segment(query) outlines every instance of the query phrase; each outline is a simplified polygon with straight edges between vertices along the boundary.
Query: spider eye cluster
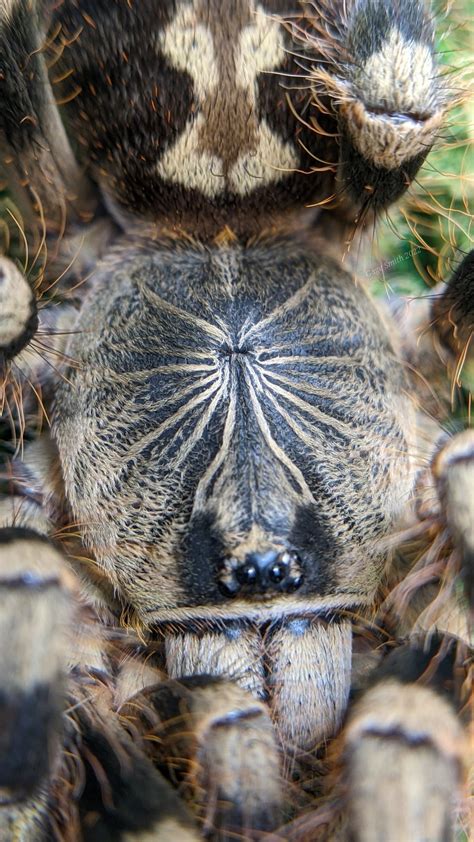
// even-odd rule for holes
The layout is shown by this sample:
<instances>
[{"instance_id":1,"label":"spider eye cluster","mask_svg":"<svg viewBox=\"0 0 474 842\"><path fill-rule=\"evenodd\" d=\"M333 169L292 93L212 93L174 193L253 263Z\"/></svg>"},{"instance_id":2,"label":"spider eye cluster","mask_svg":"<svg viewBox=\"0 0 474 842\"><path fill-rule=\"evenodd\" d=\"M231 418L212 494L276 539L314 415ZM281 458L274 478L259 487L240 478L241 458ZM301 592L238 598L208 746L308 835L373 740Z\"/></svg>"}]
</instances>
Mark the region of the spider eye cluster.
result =
<instances>
[{"instance_id":1,"label":"spider eye cluster","mask_svg":"<svg viewBox=\"0 0 474 842\"><path fill-rule=\"evenodd\" d=\"M218 574L218 582L221 593L228 598L247 592L252 595L269 593L277 591L281 593L292 593L300 588L304 580L304 568L302 560L296 552L285 550L281 551L273 550L269 550L262 552L248 553L243 560L230 555L225 559Z\"/></svg>"}]
</instances>

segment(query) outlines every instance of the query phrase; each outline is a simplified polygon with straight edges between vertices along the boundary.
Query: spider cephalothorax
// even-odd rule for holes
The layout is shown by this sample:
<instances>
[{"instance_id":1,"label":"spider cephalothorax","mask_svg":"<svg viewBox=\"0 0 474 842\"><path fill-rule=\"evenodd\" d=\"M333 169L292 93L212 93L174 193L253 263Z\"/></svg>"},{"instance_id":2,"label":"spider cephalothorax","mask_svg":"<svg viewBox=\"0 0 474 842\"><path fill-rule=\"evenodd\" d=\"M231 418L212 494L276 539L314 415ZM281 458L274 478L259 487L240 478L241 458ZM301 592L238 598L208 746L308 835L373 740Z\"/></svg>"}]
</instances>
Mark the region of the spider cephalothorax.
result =
<instances>
[{"instance_id":1,"label":"spider cephalothorax","mask_svg":"<svg viewBox=\"0 0 474 842\"><path fill-rule=\"evenodd\" d=\"M0 346L7 398L23 385L29 443L9 468L9 492L0 508L0 676L0 834L5 840L82 842L259 838L346 840L447 840L452 831L464 749L458 719L438 690L448 687L459 704L465 668L463 596L455 591L456 574L472 557L474 446L470 432L439 445L440 426L420 411L400 331L355 279L345 249L410 183L442 127L447 94L437 79L431 22L422 2L370 0L328 5L300 0L64 0L58 3L9 0L0 5L0 149L11 192L25 219L24 242L31 241L33 288L10 258L0 262ZM473 317L465 293L473 278L467 258L435 306L436 332L448 355L469 339ZM418 539L418 555L394 551L402 524L407 537ZM46 434L37 422L39 402L50 424ZM426 617L438 636L425 641ZM393 802L407 815L400 824Z\"/></svg>"},{"instance_id":2,"label":"spider cephalothorax","mask_svg":"<svg viewBox=\"0 0 474 842\"><path fill-rule=\"evenodd\" d=\"M70 353L80 363L58 390L55 429L68 497L74 518L84 523L84 537L123 595L146 622L188 616L239 616L295 612L300 602L306 608L353 606L371 601L381 573L375 542L389 530L413 481L408 448L414 411L405 395L406 382L383 323L367 297L337 265L317 258L294 243L272 241L243 249L209 251L204 249L158 250L152 246L115 253L81 312L78 337L71 342ZM288 552L300 558L287 585L300 583L291 600L280 582L256 572ZM231 603L220 586L224 575L236 590ZM255 589L243 581L254 560ZM241 599L236 584L244 586Z\"/></svg>"}]
</instances>

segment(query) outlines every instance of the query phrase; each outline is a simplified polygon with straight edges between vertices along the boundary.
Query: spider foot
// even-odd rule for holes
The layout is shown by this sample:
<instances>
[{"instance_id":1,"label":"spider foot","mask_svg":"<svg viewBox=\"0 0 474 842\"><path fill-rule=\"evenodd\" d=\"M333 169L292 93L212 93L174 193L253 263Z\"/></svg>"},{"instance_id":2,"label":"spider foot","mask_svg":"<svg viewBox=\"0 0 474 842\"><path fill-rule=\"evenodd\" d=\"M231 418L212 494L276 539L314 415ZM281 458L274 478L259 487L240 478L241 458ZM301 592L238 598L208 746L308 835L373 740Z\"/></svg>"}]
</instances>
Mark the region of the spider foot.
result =
<instances>
[{"instance_id":1,"label":"spider foot","mask_svg":"<svg viewBox=\"0 0 474 842\"><path fill-rule=\"evenodd\" d=\"M141 720L140 730L145 732L145 743L152 747L153 759L171 778L184 798L194 804L204 826L205 835L219 842L239 838L257 840L277 826L281 820L282 794L279 753L270 717L264 704L234 684L211 676L201 676L166 682L148 689L121 712L136 721L137 715Z\"/></svg>"},{"instance_id":2,"label":"spider foot","mask_svg":"<svg viewBox=\"0 0 474 842\"><path fill-rule=\"evenodd\" d=\"M408 645L388 658L378 679L360 698L351 711L345 733L345 768L348 799L348 821L352 831L351 840L359 842L447 842L453 838L465 751L461 725L450 703L431 687L422 682L429 669L430 654Z\"/></svg>"},{"instance_id":3,"label":"spider foot","mask_svg":"<svg viewBox=\"0 0 474 842\"><path fill-rule=\"evenodd\" d=\"M29 343L38 328L38 316L35 298L28 281L11 260L0 256L0 361L4 365L23 350Z\"/></svg>"},{"instance_id":4,"label":"spider foot","mask_svg":"<svg viewBox=\"0 0 474 842\"><path fill-rule=\"evenodd\" d=\"M325 87L337 110L340 133L340 188L353 207L360 210L355 221L360 221L360 212L369 208L375 211L386 207L405 191L432 146L441 128L444 111L444 103L433 51L433 30L424 4L418 0L405 0L394 5L378 0L363 0L354 6L347 19L345 38L340 50L337 65L329 74L325 69L315 72L316 94Z\"/></svg>"}]
</instances>

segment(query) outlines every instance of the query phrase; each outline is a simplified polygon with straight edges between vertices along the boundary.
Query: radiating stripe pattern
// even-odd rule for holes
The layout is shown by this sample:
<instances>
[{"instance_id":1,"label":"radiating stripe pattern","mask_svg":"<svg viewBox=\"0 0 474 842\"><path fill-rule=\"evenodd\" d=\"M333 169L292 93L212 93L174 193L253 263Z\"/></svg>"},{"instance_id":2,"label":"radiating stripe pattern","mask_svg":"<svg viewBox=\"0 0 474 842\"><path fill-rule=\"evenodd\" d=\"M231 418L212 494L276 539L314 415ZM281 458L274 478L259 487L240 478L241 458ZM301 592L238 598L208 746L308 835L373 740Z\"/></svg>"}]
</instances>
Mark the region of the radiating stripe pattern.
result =
<instances>
[{"instance_id":1,"label":"radiating stripe pattern","mask_svg":"<svg viewBox=\"0 0 474 842\"><path fill-rule=\"evenodd\" d=\"M133 254L121 249L110 262L80 317L81 338L71 342L71 355L83 363L60 388L54 425L72 514L83 524L84 537L129 602L143 613L161 605L207 605L224 601L217 587L218 567L229 553L239 557L273 547L296 550L305 568L305 585L295 598L353 589L367 595L380 576L375 543L389 529L411 489L410 428L412 411L404 394L405 380L379 315L351 277L331 263L282 241L271 248L166 251L150 247Z\"/></svg>"}]
</instances>

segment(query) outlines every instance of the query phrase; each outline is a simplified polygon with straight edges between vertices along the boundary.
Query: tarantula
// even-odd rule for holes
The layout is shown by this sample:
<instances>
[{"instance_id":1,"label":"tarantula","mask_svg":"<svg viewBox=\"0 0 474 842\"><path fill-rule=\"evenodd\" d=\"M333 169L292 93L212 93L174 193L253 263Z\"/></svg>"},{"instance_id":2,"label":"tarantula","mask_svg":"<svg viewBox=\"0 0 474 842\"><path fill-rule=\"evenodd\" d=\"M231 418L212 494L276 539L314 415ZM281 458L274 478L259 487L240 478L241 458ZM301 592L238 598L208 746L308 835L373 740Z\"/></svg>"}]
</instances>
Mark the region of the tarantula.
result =
<instances>
[{"instance_id":1,"label":"tarantula","mask_svg":"<svg viewBox=\"0 0 474 842\"><path fill-rule=\"evenodd\" d=\"M71 0L4 0L0 4L1 162L21 236L33 256L22 270L14 248L0 260L0 344L6 403L24 437L4 470L6 492L0 508L0 835L2 840L138 841L261 839L445 842L455 832L466 755L461 725L467 690L467 602L474 549L474 437L470 429L452 437L443 432L414 369L432 378L467 350L474 325L473 260L466 256L448 285L402 314L383 312L354 278L364 234L409 185L442 129L449 94L436 69L430 12L420 0L336 0Z\"/></svg>"}]
</instances>

